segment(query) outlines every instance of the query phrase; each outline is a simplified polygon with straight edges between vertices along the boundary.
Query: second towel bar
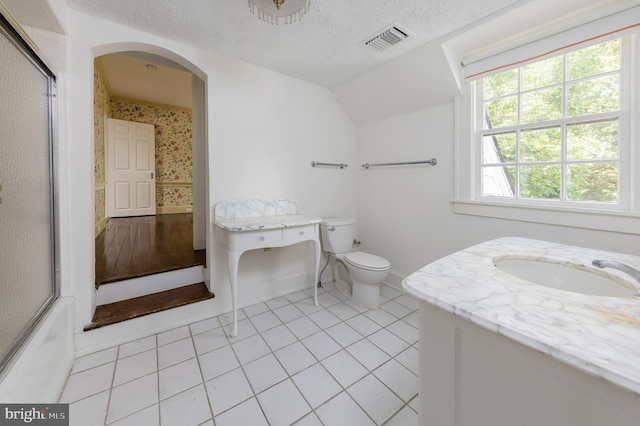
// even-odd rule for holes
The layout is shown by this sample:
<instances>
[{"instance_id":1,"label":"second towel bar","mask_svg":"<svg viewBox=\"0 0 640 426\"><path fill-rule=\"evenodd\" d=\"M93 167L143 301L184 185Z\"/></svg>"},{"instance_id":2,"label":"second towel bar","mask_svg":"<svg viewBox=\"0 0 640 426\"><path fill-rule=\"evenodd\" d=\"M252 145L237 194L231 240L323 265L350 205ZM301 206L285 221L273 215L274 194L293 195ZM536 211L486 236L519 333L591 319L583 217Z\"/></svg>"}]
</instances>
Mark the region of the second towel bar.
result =
<instances>
[{"instance_id":1,"label":"second towel bar","mask_svg":"<svg viewBox=\"0 0 640 426\"><path fill-rule=\"evenodd\" d=\"M323 166L334 167L338 167L341 169L348 167L348 165L343 163L327 163L312 161L311 164L312 167Z\"/></svg>"},{"instance_id":2,"label":"second towel bar","mask_svg":"<svg viewBox=\"0 0 640 426\"><path fill-rule=\"evenodd\" d=\"M383 163L379 163L373 164L366 163L362 165L363 168L368 169L371 167L385 166L408 165L425 164L429 164L433 166L437 165L437 161L434 157L432 159L420 161L404 162Z\"/></svg>"}]
</instances>

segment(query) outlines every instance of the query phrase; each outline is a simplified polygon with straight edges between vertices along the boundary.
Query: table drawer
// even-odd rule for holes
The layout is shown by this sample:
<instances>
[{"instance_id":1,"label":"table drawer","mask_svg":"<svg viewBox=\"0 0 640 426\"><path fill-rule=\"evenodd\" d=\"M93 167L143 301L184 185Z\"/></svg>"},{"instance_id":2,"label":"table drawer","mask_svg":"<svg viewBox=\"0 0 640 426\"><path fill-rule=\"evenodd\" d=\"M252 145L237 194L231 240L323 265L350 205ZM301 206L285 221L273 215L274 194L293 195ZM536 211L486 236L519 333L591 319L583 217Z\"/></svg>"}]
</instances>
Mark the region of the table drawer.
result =
<instances>
[{"instance_id":1,"label":"table drawer","mask_svg":"<svg viewBox=\"0 0 640 426\"><path fill-rule=\"evenodd\" d=\"M304 226L292 227L283 229L283 239L288 241L303 240L307 240L313 238L316 234L316 225L306 225Z\"/></svg>"},{"instance_id":2,"label":"table drawer","mask_svg":"<svg viewBox=\"0 0 640 426\"><path fill-rule=\"evenodd\" d=\"M274 230L258 231L242 232L240 235L240 239L242 246L246 248L267 246L272 243L277 243L282 241L282 229L272 229Z\"/></svg>"}]
</instances>

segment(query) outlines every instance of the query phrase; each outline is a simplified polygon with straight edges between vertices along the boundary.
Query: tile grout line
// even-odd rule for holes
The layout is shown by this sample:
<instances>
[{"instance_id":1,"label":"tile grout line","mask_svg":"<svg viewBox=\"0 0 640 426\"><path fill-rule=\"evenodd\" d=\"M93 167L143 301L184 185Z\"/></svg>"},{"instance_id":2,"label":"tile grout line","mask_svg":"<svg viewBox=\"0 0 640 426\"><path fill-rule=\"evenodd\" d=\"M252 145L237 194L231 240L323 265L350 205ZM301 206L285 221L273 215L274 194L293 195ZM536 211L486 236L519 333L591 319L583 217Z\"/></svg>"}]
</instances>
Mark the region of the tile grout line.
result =
<instances>
[{"instance_id":1,"label":"tile grout line","mask_svg":"<svg viewBox=\"0 0 640 426\"><path fill-rule=\"evenodd\" d=\"M258 405L265 420L268 422L268 419L263 405L258 398L258 393L256 393L253 385L250 380L244 367L246 365L241 362L232 343L229 342L231 348L235 355L245 379L249 385L251 389L253 396L242 401L227 409L223 413L228 411L247 401L252 398L255 398L256 402ZM251 362L256 361L270 354L273 355L277 362L280 363L274 352L272 351L270 347L264 339L261 334L261 332L256 329L258 335L259 335L263 342L270 350L269 354L263 356L255 360L250 361L247 364ZM260 393L264 392L269 389L276 385L285 381L287 379L284 379L272 385L267 388L262 390ZM286 373L286 371L282 365L281 366ZM229 341L228 335L225 334ZM248 317L246 319L251 322ZM223 328L223 332L225 332L224 327Z\"/></svg>"},{"instance_id":2,"label":"tile grout line","mask_svg":"<svg viewBox=\"0 0 640 426\"><path fill-rule=\"evenodd\" d=\"M384 365L392 360L395 360L395 356L392 356L385 351L373 342L367 338L381 330L386 330L387 326L383 326L370 318L369 319L374 322L381 327L378 331L370 334L357 341L352 343L346 347L340 345L344 351L345 351L355 359L358 363L364 367L367 372L367 374L348 386L347 388L343 388L344 392L347 392L349 396L354 402L373 422L375 424L379 424L371 416L369 412L363 407L352 397L354 396L349 393L348 389L352 387L366 378L371 375L383 385L387 389L403 403L401 407L394 413L385 420L382 424L386 423L392 419L395 415L401 411L408 402L406 402L374 374L374 371L378 369L383 365ZM347 348L352 346L362 341L362 340L366 340L372 344L384 353L390 357L382 364L371 370L366 366L357 358L348 351ZM390 325L396 322L402 320L389 313L397 319L395 321L389 324ZM388 330L391 334L395 336L396 334L392 332ZM360 315L364 315L364 312L357 314ZM328 401L327 401L321 405L325 405ZM383 304L381 302L381 309ZM394 299L389 299L390 301ZM350 324L345 324L348 326ZM337 381L335 377L333 378ZM337 396L335 394L334 398ZM411 344L408 345L411 347ZM396 337L401 338L397 336ZM328 373L331 374L331 372Z\"/></svg>"},{"instance_id":3,"label":"tile grout line","mask_svg":"<svg viewBox=\"0 0 640 426\"><path fill-rule=\"evenodd\" d=\"M269 355L272 355L286 374L286 378L275 383L264 389L259 392L261 394L287 380L290 380L293 385L311 409L293 422L295 423L311 414L315 414L315 410L293 379L293 378L289 373L278 357L275 352L284 349L293 345L299 342L308 352L308 349L297 335L288 327L286 322L284 322L266 302L260 302L265 304L267 310L249 317L244 311L245 319L249 321L266 346L269 350L269 354L264 355L254 360L248 362L247 364L256 361ZM274 351L261 334L265 332L281 326L284 326L297 340ZM256 328L251 319L263 314L267 312L271 313L282 323L275 326L261 331ZM238 361L241 369L252 390L253 395L260 408L265 419L267 419L267 416L255 390L244 368L245 364L241 363L233 346L233 343L230 343ZM288 302L284 305L280 306L274 309L278 309L290 305L296 308L303 316L294 319L294 320L299 318L306 317L315 325L318 326L314 321L307 317L310 315L305 313L295 306L295 303L283 296L280 296L285 298ZM302 370L295 373L294 375L299 373L307 369L320 362L314 354L309 351L316 361L313 365L307 367ZM225 410L225 412L234 408L238 405L246 401L245 400ZM313 299L310 297L306 297L298 301L298 302L309 299ZM318 332L313 334L314 335L320 332ZM324 306L323 309L327 309ZM248 338L253 336L249 336Z\"/></svg>"},{"instance_id":4,"label":"tile grout line","mask_svg":"<svg viewBox=\"0 0 640 426\"><path fill-rule=\"evenodd\" d=\"M371 418L370 414L353 399L352 395L348 393L348 389L352 387L357 383L364 379L368 376L371 375L383 385L387 389L403 403L399 410L387 419L385 422L392 418L397 412L401 411L408 402L406 402L383 382L375 376L374 372L367 367L363 364L346 349L351 346L352 346L361 341L366 339L369 342L384 353L389 356L389 359L379 366L376 367L376 370L393 359L395 360L395 356L389 354L373 342L367 338L381 330L386 330L387 326L383 326L383 325L369 318L372 321L378 325L380 329L373 333L371 333L367 336L362 336L361 333L356 330L353 330L357 333L360 334L362 338L356 341L345 347L337 341L336 343L340 346L341 350L345 351L357 361L367 372L367 374L359 379L355 382L351 384L346 388L340 384L340 382L328 371L326 369L319 359L314 355L316 354L311 353L304 343L300 338L294 334L297 338L297 342L292 343L282 348L278 349L279 350L292 345L298 342L301 343L304 348L312 354L311 355L318 361L312 365L307 367L300 371L295 373L297 374L310 368L314 365L320 364L321 366L338 384L341 387L342 391L335 395L331 398L319 405L317 408L321 407L330 401L338 395L343 392L347 392L349 396L362 410L370 419L376 423L373 418ZM345 302L345 300L341 300L334 295L331 295L340 301L332 305L328 306L321 305L322 309L306 314L302 312L304 317L306 317L315 325L321 330L309 336L304 337L307 338L319 333L324 330L321 326L311 319L310 316L314 314L323 310L327 311L341 320L330 327L337 325L344 322L346 326L352 328L346 321L329 311L330 306L331 307ZM286 370L279 359L275 354L275 351L271 350L271 354L273 354L276 359L281 365L287 374L287 378L292 381L292 382L301 395L309 405L311 408L311 412L307 413L297 420L298 421L305 417L311 413L315 413L316 408L315 410L311 405L300 389L298 387L292 377ZM274 311L274 310L267 305L269 309L282 323L288 329L293 333L289 328L286 323L281 320ZM390 333L399 339L408 344L408 347L401 352L401 353L413 345L405 341L401 338L391 331L387 330ZM261 393L282 382L288 379L284 379L261 391ZM387 313L395 318L395 321L389 324L390 325L402 319L388 312ZM278 327L280 325L261 331L256 330L262 338L262 332ZM352 317L349 318L352 318L359 315L364 315L365 312L360 312ZM388 299L386 303L400 296L400 295L393 298L386 298ZM289 305L289 304L294 305L291 301L286 305L280 306L276 309ZM330 294L332 291L325 291L325 293ZM243 370L248 381L249 381L245 371ZM257 399L257 395L254 390L254 394ZM411 314L411 311L409 314L405 315L405 317ZM335 341L330 335L328 336ZM260 315L259 313L253 317ZM250 316L246 318L250 320ZM401 362L400 365L404 366ZM262 358L267 355L264 355ZM335 352L337 353L341 351ZM253 360L252 362L257 360Z\"/></svg>"},{"instance_id":5,"label":"tile grout line","mask_svg":"<svg viewBox=\"0 0 640 426\"><path fill-rule=\"evenodd\" d=\"M114 420L110 423L104 423L107 425L119 421L136 414L157 404L158 406L158 410L160 410L159 390L159 372L158 357L157 335L158 334L142 338L145 339L153 336L156 341L155 347L156 357L156 370L152 372L143 375L114 386L115 380L115 376L118 364L121 359L123 360L146 352L150 352L155 349L151 349L121 358L116 358L116 364L114 368L114 376L111 388L110 387L109 405L110 407L112 393L113 389L128 384L132 382L154 374L156 375L156 388L158 396L157 402L158 403L142 407L123 417ZM118 356L122 345L118 345ZM127 342L126 344L138 341L143 339L139 339L131 342ZM160 420L160 411L158 411L159 417ZM107 417L109 412L107 408Z\"/></svg>"},{"instance_id":6,"label":"tile grout line","mask_svg":"<svg viewBox=\"0 0 640 426\"><path fill-rule=\"evenodd\" d=\"M347 300L337 297L333 293L338 290L334 288L330 290L322 289L324 293L337 299L337 302L327 306L320 304L317 310L306 312L295 305L307 300L313 303L312 298L305 290L300 290L306 297L299 299L297 295L294 301L285 296L281 296L286 303L280 305L273 308L266 302L270 301L260 302L266 307L265 311L250 316L243 310L250 307L242 308L243 315L248 324L254 329L255 333L242 339L232 342L225 329L228 325L220 318L227 313L189 324L180 327L187 327L188 335L182 339L174 340L161 346L165 346L187 338L191 338L191 347L193 348L200 375L200 383L171 396L173 397L201 385L204 387L205 393L211 416L205 423L210 420L215 423L215 419L216 415L211 404L211 399L206 384L201 362L200 357L209 353L227 346L232 350L236 361L239 366L244 378L250 387L252 396L231 406L217 415L224 413L253 398L256 400L263 416L267 419L264 409L258 398L258 394L261 394L277 385L289 380L310 409L299 418L293 421L295 423L312 414L319 420L316 411L344 392L367 416L373 420L371 416L351 395L347 390L352 387L369 376L378 381L393 395L401 401L402 405L393 413L380 424L385 424L407 407L415 414L415 410L409 405L417 397L417 393L406 401L399 395L395 392L384 382L375 375L374 371L394 360L400 365L415 376L415 373L404 364L396 359L397 356L405 352L411 348L415 348L415 343L406 342L406 340L387 328L388 327L401 321L406 325L415 329L413 325L403 320L416 312L416 310L395 300L404 295L404 293L400 293L392 297L383 296L385 301L381 305L382 310L394 320L385 326L366 315L369 310L362 310L354 309L356 314L344 318L335 314L330 308L343 303L347 306L351 307ZM318 365L338 384L340 391L314 408L308 399L293 379L294 376L315 366ZM285 373L285 378L256 393L256 389L250 380L245 367L249 364L270 355L273 356ZM364 369L367 373L362 377L345 387L337 380L331 372L327 370L322 361L342 351L355 359ZM298 343L313 357L314 362L291 375L281 360L276 354L276 352ZM385 361L371 370L346 349L365 340L376 348L385 354ZM268 350L266 354L245 363L241 362L236 349L235 345L247 338L257 336L262 342ZM322 332L332 340L340 349L332 354L327 355L322 359L311 350L303 341ZM195 339L197 335L209 332L217 329L219 328L224 335L226 343L224 346L199 354L196 348ZM407 347L395 355L391 355L373 341L368 338L382 330L386 330L391 335L407 345ZM296 340L275 350L267 342L262 334L268 331L283 326ZM327 329L338 325L343 324L356 333L360 337L354 342L352 342L345 346L336 340L333 336L326 332ZM301 318L305 318L318 329L310 335L301 338L290 328L289 323ZM365 336L359 331L353 328L347 321L361 315L376 324L376 331L369 333ZM160 348L159 335L163 333L157 333L153 335L155 343L156 363L156 387L157 393L158 415L159 420L161 421L160 398ZM254 324L255 317L268 312L278 320L279 324L260 331ZM339 321L328 327L323 327L313 320L310 316L318 312L324 312L330 314ZM105 425L108 417L115 380L115 376L120 358L121 345L118 345L116 352L116 359L114 363L114 368L111 379L111 384L105 417ZM290 320L284 321L279 317L275 311L287 307L293 307L302 315ZM399 316L382 308L382 305L392 301L400 305L408 310L407 314ZM196 323L209 320L214 320L214 327L201 332L196 335L190 326ZM121 420L149 407L144 407L134 413L129 414L121 419L115 420ZM172 365L177 365L192 359L190 358ZM213 380L228 372L209 379ZM171 331L167 329L164 333Z\"/></svg>"},{"instance_id":7,"label":"tile grout line","mask_svg":"<svg viewBox=\"0 0 640 426\"><path fill-rule=\"evenodd\" d=\"M211 398L208 391L202 370L202 367L195 343L194 338L193 340L194 334L188 324L187 326L189 333L189 337L191 341L194 351L195 357L200 375L201 380L201 384L204 390L206 398L206 401L208 405L210 414L211 414L210 420L215 424L215 416L211 402ZM181 393L198 386L198 385L183 391ZM209 420L205 420L202 424L206 423ZM216 318L219 324L220 323L219 319Z\"/></svg>"},{"instance_id":8,"label":"tile grout line","mask_svg":"<svg viewBox=\"0 0 640 426\"><path fill-rule=\"evenodd\" d=\"M111 379L111 384L108 390L109 394L105 411L104 418L104 424L107 425L110 406L111 406L111 401L113 389L114 388L115 376L119 358L120 350L120 345L118 345L116 352L116 356L114 362L114 366Z\"/></svg>"},{"instance_id":9,"label":"tile grout line","mask_svg":"<svg viewBox=\"0 0 640 426\"><path fill-rule=\"evenodd\" d=\"M285 327L296 339L296 341L277 350L282 350L296 343L300 343L313 357L316 361L315 363L295 373L294 376L318 364L325 371L335 380L332 374L321 364L321 360L318 359L316 355L309 350L302 340L303 340L325 331L317 323L312 320L309 316L324 309L328 311L327 307L323 306L319 302L318 305L323 307L308 314L299 309L294 302L289 301L289 304L293 306L302 313L302 317L298 317L301 318L306 317L313 324L318 327L320 331L312 334L301 339L291 330L287 323L281 320L273 310L272 311L275 316L279 319ZM315 413L317 409L321 407L341 393L347 390L336 380L341 389L338 393L314 408L310 402L296 383L292 376L289 373L275 353L272 349L272 353L287 375L287 379L291 381L293 385L308 405L311 410L294 421L295 424L312 413L322 424L322 422ZM308 297L297 301L301 302L308 299L314 303L312 297ZM262 391L263 392L284 381L283 380ZM343 346L336 342L340 346L341 350L346 350ZM328 293L328 290L322 289L324 293ZM330 335L329 338L335 341ZM297 318L292 321L298 320ZM284 305L280 307L287 306Z\"/></svg>"},{"instance_id":10,"label":"tile grout line","mask_svg":"<svg viewBox=\"0 0 640 426\"><path fill-rule=\"evenodd\" d=\"M158 424L161 425L162 423L161 400L160 402L160 371L159 356L159 352L160 348L158 339L158 335L156 332L155 336L155 342L156 364L156 380L157 402Z\"/></svg>"}]
</instances>

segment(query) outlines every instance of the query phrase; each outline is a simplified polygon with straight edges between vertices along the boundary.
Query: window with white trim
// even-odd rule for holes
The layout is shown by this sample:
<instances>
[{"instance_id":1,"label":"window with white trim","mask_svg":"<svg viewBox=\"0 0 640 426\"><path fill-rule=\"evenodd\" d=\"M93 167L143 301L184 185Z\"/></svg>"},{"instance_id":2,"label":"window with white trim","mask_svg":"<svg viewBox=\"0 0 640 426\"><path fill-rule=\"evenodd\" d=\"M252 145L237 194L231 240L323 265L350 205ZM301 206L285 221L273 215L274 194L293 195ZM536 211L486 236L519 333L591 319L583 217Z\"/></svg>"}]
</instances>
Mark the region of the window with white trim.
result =
<instances>
[{"instance_id":1,"label":"window with white trim","mask_svg":"<svg viewBox=\"0 0 640 426\"><path fill-rule=\"evenodd\" d=\"M496 200L521 204L550 204L565 207L593 207L607 209L622 209L628 207L629 145L629 87L630 36L602 42L489 75L473 82L475 93L474 139L476 158L475 194L477 200Z\"/></svg>"}]
</instances>

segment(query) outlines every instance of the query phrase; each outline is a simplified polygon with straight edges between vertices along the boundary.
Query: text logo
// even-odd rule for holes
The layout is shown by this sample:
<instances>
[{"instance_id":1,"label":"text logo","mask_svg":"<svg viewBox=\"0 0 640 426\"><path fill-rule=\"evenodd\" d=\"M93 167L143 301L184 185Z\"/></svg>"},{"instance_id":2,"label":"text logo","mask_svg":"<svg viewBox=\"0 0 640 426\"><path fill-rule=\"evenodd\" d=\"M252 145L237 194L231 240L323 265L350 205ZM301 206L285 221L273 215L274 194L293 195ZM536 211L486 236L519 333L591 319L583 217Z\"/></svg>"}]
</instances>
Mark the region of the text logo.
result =
<instances>
[{"instance_id":1,"label":"text logo","mask_svg":"<svg viewBox=\"0 0 640 426\"><path fill-rule=\"evenodd\" d=\"M69 426L69 404L0 404L0 426L32 425L43 426Z\"/></svg>"}]
</instances>

